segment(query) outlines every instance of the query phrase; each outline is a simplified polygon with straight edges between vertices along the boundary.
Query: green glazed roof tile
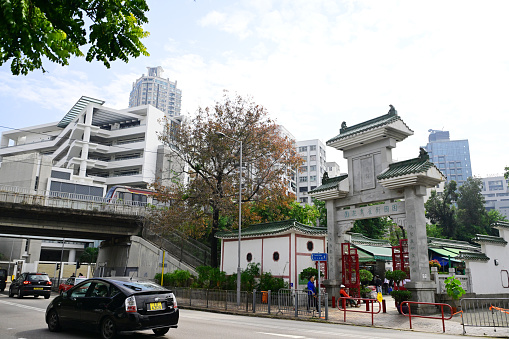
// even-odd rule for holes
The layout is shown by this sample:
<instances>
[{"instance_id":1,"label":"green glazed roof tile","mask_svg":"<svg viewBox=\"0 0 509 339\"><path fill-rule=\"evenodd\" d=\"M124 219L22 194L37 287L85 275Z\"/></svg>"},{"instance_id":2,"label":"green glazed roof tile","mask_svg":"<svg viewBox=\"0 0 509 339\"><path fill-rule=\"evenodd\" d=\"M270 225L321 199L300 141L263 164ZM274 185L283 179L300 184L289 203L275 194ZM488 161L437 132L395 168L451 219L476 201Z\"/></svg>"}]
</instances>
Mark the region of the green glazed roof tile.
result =
<instances>
[{"instance_id":1,"label":"green glazed roof tile","mask_svg":"<svg viewBox=\"0 0 509 339\"><path fill-rule=\"evenodd\" d=\"M499 221L496 222L490 225L493 227L498 227L509 228L509 222Z\"/></svg>"},{"instance_id":2,"label":"green glazed roof tile","mask_svg":"<svg viewBox=\"0 0 509 339\"><path fill-rule=\"evenodd\" d=\"M358 124L353 126L340 129L340 134L326 142L327 145L336 141L350 136L364 131L376 128L382 126L387 125L391 123L402 119L395 113L390 113L390 112L386 114L381 116Z\"/></svg>"},{"instance_id":3,"label":"green glazed roof tile","mask_svg":"<svg viewBox=\"0 0 509 339\"><path fill-rule=\"evenodd\" d=\"M491 259L484 254L485 253L473 252L460 252L460 253L457 258L461 259L462 260L483 261L488 261Z\"/></svg>"},{"instance_id":4,"label":"green glazed roof tile","mask_svg":"<svg viewBox=\"0 0 509 339\"><path fill-rule=\"evenodd\" d=\"M288 231L292 229L299 231L306 234L319 235L327 235L327 227L318 227L310 226L300 223L293 219L289 219L289 220L251 225L241 230L241 237L251 237L267 235L278 234ZM238 238L238 229L233 231L220 231L216 233L215 238Z\"/></svg>"},{"instance_id":5,"label":"green glazed roof tile","mask_svg":"<svg viewBox=\"0 0 509 339\"><path fill-rule=\"evenodd\" d=\"M507 244L507 241L500 237L486 235L476 234L475 238L472 239L473 242L477 242L480 243L484 242L502 244Z\"/></svg>"},{"instance_id":6,"label":"green glazed roof tile","mask_svg":"<svg viewBox=\"0 0 509 339\"><path fill-rule=\"evenodd\" d=\"M321 185L314 189L308 192L309 193L313 193L330 190L336 187L338 183L347 178L348 176L346 173L345 175L341 175L336 177L325 179L322 180L322 185Z\"/></svg>"},{"instance_id":7,"label":"green glazed roof tile","mask_svg":"<svg viewBox=\"0 0 509 339\"><path fill-rule=\"evenodd\" d=\"M437 168L434 164L429 161L427 157L419 157L417 158L411 159L399 162L391 163L386 171L382 172L377 178L379 180L387 179L391 178L410 174L421 173L426 172L429 168L433 167Z\"/></svg>"}]
</instances>

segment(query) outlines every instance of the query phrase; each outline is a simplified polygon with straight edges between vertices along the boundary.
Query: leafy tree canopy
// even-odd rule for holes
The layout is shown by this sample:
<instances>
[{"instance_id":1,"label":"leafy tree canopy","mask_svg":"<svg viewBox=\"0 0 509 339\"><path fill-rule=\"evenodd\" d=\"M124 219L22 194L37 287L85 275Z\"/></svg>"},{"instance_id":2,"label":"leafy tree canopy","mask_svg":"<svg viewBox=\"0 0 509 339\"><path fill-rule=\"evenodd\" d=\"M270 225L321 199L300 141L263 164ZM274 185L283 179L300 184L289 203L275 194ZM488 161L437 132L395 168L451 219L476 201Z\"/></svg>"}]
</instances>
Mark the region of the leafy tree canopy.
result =
<instances>
[{"instance_id":1,"label":"leafy tree canopy","mask_svg":"<svg viewBox=\"0 0 509 339\"><path fill-rule=\"evenodd\" d=\"M438 195L435 191L431 191L431 196L425 204L426 212L426 217L435 225L428 225L427 230L428 236L449 238L467 241L471 240L477 234L498 235L498 231L491 228L491 224L498 221L505 220L505 217L495 210L487 212L484 206L485 200L482 194L482 180L470 177L461 187L457 188L456 182L452 181L445 185L444 191L442 195Z\"/></svg>"},{"instance_id":2,"label":"leafy tree canopy","mask_svg":"<svg viewBox=\"0 0 509 339\"><path fill-rule=\"evenodd\" d=\"M393 223L390 218L386 217L380 217L376 218L359 220L356 220L353 227L350 232L360 233L367 237L374 239L382 239L386 236L388 229Z\"/></svg>"},{"instance_id":3,"label":"leafy tree canopy","mask_svg":"<svg viewBox=\"0 0 509 339\"><path fill-rule=\"evenodd\" d=\"M81 255L79 260L83 263L96 263L98 255L99 249L94 247L87 247L83 253Z\"/></svg>"},{"instance_id":4,"label":"leafy tree canopy","mask_svg":"<svg viewBox=\"0 0 509 339\"><path fill-rule=\"evenodd\" d=\"M93 60L102 61L106 67L110 68L110 62L119 59L127 63L130 57L137 57L141 55L149 56L145 46L141 43L141 39L146 37L150 34L142 29L142 24L148 22L145 13L149 10L146 0L8 0L0 2L0 65L11 60L11 72L15 75L21 74L26 75L33 70L40 69L44 72L43 59L62 65L68 65L69 59L73 56L84 56L80 48L88 44L86 59L89 63Z\"/></svg>"},{"instance_id":5,"label":"leafy tree canopy","mask_svg":"<svg viewBox=\"0 0 509 339\"><path fill-rule=\"evenodd\" d=\"M302 162L293 145L292 141L282 134L278 125L268 117L268 112L262 107L250 100L237 95L232 97L226 92L222 101L216 103L213 107L199 108L194 118L184 123L176 131L167 124L167 130L175 133L160 135L160 139L171 148L173 156L186 165L184 169L190 177L190 183L185 185L178 183L165 187L155 184L159 201L171 201L170 206L159 219L158 224L178 228L190 230L196 234L206 235L212 250L211 254L212 266L217 266L217 240L214 235L220 228L220 220L226 220L227 224L222 226L232 229L238 227L239 165L241 140L242 142L243 168L242 173L242 207L245 212L249 202L268 202L287 194L291 170L299 166ZM225 137L220 137L217 132L224 133Z\"/></svg>"}]
</instances>

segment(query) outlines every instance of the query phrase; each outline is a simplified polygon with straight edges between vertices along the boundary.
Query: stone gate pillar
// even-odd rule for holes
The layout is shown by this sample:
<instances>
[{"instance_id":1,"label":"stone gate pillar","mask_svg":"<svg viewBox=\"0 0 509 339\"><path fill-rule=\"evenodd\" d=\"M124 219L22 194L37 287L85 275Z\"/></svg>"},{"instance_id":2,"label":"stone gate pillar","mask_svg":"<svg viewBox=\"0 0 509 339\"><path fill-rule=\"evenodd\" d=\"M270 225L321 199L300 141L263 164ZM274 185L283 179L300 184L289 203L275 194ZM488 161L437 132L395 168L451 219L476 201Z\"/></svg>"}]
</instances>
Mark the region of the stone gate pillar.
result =
<instances>
[{"instance_id":1,"label":"stone gate pillar","mask_svg":"<svg viewBox=\"0 0 509 339\"><path fill-rule=\"evenodd\" d=\"M406 217L409 259L411 281L405 284L405 287L412 292L412 300L431 303L436 302L434 297L436 289L433 282L430 279L430 275L426 229L426 221L424 207L424 197L426 194L426 186L410 186L405 188L405 197ZM433 312L433 308L417 307L416 311L422 314Z\"/></svg>"}]
</instances>

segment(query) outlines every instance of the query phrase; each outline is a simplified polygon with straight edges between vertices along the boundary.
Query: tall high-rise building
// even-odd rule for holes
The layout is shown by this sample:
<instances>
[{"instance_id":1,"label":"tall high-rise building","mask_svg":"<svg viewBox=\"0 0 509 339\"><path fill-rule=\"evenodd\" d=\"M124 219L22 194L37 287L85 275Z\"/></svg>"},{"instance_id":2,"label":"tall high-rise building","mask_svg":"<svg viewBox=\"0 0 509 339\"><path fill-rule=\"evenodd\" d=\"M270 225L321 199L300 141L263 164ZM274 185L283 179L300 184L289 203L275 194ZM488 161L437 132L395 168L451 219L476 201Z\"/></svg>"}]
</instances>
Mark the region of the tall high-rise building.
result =
<instances>
[{"instance_id":1,"label":"tall high-rise building","mask_svg":"<svg viewBox=\"0 0 509 339\"><path fill-rule=\"evenodd\" d=\"M312 204L311 197L308 196L308 192L314 189L321 184L321 180L326 169L326 146L318 139L313 139L311 140L297 141L296 146L300 155L304 160L304 164L300 166L297 172L297 201L304 204Z\"/></svg>"},{"instance_id":2,"label":"tall high-rise building","mask_svg":"<svg viewBox=\"0 0 509 339\"><path fill-rule=\"evenodd\" d=\"M471 165L468 140L450 140L449 131L430 130L429 141L427 145L422 147L428 152L431 162L433 162L447 178L447 182L454 180L460 186L465 182L467 178L472 176L472 172Z\"/></svg>"},{"instance_id":3,"label":"tall high-rise building","mask_svg":"<svg viewBox=\"0 0 509 339\"><path fill-rule=\"evenodd\" d=\"M161 75L164 71L160 65L156 67L147 67L148 71L147 75L143 74L133 85L129 100L129 107L132 107L149 104L157 108L165 113L165 116L172 117L180 115L181 107L181 99L182 93L180 89L177 89L177 81L173 82L168 79L161 78Z\"/></svg>"},{"instance_id":4,"label":"tall high-rise building","mask_svg":"<svg viewBox=\"0 0 509 339\"><path fill-rule=\"evenodd\" d=\"M485 197L485 207L487 211L493 210L497 210L503 215L509 218L509 179L505 179L502 175L498 176L494 176L483 178L479 178L483 181L483 186L481 194Z\"/></svg>"}]
</instances>

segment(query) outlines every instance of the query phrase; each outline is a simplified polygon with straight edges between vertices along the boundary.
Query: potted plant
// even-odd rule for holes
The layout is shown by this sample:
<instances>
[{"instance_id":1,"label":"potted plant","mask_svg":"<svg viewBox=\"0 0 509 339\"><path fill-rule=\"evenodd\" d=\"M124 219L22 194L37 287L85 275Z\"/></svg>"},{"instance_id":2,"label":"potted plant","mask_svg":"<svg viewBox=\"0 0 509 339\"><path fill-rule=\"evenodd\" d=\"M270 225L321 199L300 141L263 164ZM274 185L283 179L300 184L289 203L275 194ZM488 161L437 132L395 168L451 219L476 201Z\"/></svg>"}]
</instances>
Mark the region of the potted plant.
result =
<instances>
[{"instance_id":1,"label":"potted plant","mask_svg":"<svg viewBox=\"0 0 509 339\"><path fill-rule=\"evenodd\" d=\"M459 305L458 301L461 296L467 292L462 288L461 283L461 281L454 276L452 276L444 280L447 295L451 297L452 299L451 305L453 314L454 313L456 313Z\"/></svg>"},{"instance_id":2,"label":"potted plant","mask_svg":"<svg viewBox=\"0 0 509 339\"><path fill-rule=\"evenodd\" d=\"M405 271L399 270L395 270L393 271L386 271L385 276L387 279L392 280L393 280L396 287L396 289L400 289L399 283L405 279L407 278L407 274Z\"/></svg>"},{"instance_id":3,"label":"potted plant","mask_svg":"<svg viewBox=\"0 0 509 339\"><path fill-rule=\"evenodd\" d=\"M359 274L361 285L360 291L361 297L365 298L368 297L368 296L371 291L367 286L372 279L373 279L373 274L369 271L364 269L360 269L362 270L359 270Z\"/></svg>"},{"instance_id":4,"label":"potted plant","mask_svg":"<svg viewBox=\"0 0 509 339\"><path fill-rule=\"evenodd\" d=\"M395 301L395 305L399 313L402 314L402 312L406 314L408 313L408 305L404 304L402 309L400 305L403 301L407 301L411 299L411 292L407 290L394 290L390 293L391 295Z\"/></svg>"}]
</instances>

